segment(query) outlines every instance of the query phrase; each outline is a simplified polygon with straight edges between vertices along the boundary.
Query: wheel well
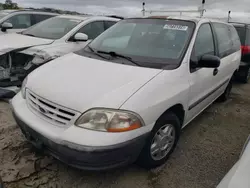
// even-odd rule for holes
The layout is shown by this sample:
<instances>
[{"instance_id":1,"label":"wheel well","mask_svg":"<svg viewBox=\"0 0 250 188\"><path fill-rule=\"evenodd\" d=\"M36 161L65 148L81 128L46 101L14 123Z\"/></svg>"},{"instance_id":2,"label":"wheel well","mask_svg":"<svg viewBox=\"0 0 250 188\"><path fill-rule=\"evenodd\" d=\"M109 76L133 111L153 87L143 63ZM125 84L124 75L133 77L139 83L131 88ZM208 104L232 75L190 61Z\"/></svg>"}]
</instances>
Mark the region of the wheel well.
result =
<instances>
[{"instance_id":1,"label":"wheel well","mask_svg":"<svg viewBox=\"0 0 250 188\"><path fill-rule=\"evenodd\" d=\"M172 112L179 118L181 125L183 125L185 114L185 112L183 106L184 105L178 104L175 105L165 111L160 117L161 117L165 114L170 111Z\"/></svg>"}]
</instances>

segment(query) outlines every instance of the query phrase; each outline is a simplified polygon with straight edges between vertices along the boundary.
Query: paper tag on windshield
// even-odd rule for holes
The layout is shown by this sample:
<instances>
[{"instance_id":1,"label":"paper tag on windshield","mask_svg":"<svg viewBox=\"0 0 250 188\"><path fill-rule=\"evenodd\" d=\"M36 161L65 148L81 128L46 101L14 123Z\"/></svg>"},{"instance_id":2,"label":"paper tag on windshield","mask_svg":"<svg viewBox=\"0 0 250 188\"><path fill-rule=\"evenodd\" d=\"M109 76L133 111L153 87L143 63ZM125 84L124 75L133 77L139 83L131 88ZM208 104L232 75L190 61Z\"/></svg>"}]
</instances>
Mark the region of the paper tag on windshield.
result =
<instances>
[{"instance_id":1,"label":"paper tag on windshield","mask_svg":"<svg viewBox=\"0 0 250 188\"><path fill-rule=\"evenodd\" d=\"M188 28L188 26L178 25L171 24L167 24L165 25L164 25L163 29L178 30L186 31Z\"/></svg>"}]
</instances>

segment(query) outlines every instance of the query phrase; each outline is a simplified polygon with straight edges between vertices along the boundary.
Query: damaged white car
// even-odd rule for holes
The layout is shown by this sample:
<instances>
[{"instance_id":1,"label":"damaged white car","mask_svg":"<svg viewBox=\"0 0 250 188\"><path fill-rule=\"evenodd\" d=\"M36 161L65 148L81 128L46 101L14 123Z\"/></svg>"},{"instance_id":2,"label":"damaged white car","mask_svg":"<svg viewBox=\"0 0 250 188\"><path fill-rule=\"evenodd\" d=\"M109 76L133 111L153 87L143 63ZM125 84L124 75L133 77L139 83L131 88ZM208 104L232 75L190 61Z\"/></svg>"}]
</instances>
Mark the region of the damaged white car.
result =
<instances>
[{"instance_id":1,"label":"damaged white car","mask_svg":"<svg viewBox=\"0 0 250 188\"><path fill-rule=\"evenodd\" d=\"M111 26L120 20L119 19L108 17L84 16L69 16L63 15L61 16L53 17L34 26L18 34L9 34L0 36L1 45L0 43L0 98L12 98L19 89L24 78L32 71L43 64L68 53L76 51L86 46L90 40L95 38Z\"/></svg>"}]
</instances>

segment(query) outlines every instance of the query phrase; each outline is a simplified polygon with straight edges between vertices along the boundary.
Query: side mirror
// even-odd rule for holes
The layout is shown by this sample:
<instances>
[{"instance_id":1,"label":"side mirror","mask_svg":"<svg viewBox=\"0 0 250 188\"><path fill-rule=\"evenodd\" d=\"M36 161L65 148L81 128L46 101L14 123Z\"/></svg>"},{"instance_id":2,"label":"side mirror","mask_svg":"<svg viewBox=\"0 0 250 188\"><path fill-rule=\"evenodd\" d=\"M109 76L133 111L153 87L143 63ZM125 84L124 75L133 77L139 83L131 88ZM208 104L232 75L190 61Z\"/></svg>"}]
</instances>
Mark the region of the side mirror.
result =
<instances>
[{"instance_id":1,"label":"side mirror","mask_svg":"<svg viewBox=\"0 0 250 188\"><path fill-rule=\"evenodd\" d=\"M4 22L1 27L1 31L4 32L8 31L6 30L8 29L12 29L13 27L13 25L12 24L8 22Z\"/></svg>"},{"instance_id":2,"label":"side mirror","mask_svg":"<svg viewBox=\"0 0 250 188\"><path fill-rule=\"evenodd\" d=\"M212 55L203 55L199 60L197 64L197 68L218 68L220 65L220 58L216 56Z\"/></svg>"},{"instance_id":3,"label":"side mirror","mask_svg":"<svg viewBox=\"0 0 250 188\"><path fill-rule=\"evenodd\" d=\"M77 33L74 37L74 41L79 41L86 42L88 39L88 35L87 35L83 33Z\"/></svg>"}]
</instances>

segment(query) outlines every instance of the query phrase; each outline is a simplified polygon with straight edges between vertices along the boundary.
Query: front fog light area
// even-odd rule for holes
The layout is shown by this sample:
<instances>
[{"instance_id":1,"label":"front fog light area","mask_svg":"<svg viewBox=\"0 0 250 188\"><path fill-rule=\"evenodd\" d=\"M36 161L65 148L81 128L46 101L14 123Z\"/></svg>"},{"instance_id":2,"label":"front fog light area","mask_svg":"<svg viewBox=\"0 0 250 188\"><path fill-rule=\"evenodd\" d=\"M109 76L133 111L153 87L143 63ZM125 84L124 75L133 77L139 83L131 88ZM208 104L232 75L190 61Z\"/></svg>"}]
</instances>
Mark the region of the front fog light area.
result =
<instances>
[{"instance_id":1,"label":"front fog light area","mask_svg":"<svg viewBox=\"0 0 250 188\"><path fill-rule=\"evenodd\" d=\"M137 115L131 112L117 110L101 109L93 109L89 111L88 111L81 116L76 122L76 125L80 127L92 130L110 132L123 132L130 131L136 129L137 129L143 126L142 121Z\"/></svg>"}]
</instances>

